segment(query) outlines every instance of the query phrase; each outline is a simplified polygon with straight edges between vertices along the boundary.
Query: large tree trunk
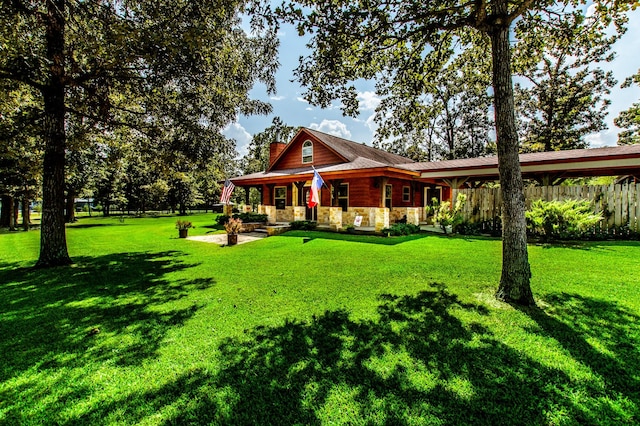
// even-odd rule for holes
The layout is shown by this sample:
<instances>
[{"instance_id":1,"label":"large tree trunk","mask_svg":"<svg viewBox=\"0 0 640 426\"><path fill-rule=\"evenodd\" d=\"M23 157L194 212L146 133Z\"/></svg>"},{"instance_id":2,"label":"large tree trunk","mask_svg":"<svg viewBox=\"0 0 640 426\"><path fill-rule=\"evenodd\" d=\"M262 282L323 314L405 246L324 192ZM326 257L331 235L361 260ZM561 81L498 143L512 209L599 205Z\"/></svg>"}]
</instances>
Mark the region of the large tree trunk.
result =
<instances>
[{"instance_id":1,"label":"large tree trunk","mask_svg":"<svg viewBox=\"0 0 640 426\"><path fill-rule=\"evenodd\" d=\"M68 189L66 198L65 219L65 223L72 223L76 221L75 212L75 198L76 192L72 189Z\"/></svg>"},{"instance_id":2,"label":"large tree trunk","mask_svg":"<svg viewBox=\"0 0 640 426\"><path fill-rule=\"evenodd\" d=\"M30 219L29 199L27 195L28 189L28 188L25 188L25 191L22 198L22 226L24 231L29 231Z\"/></svg>"},{"instance_id":3,"label":"large tree trunk","mask_svg":"<svg viewBox=\"0 0 640 426\"><path fill-rule=\"evenodd\" d=\"M11 197L5 194L1 196L1 200L2 208L0 212L0 227L4 228L9 227L10 221L10 214L11 210L10 209Z\"/></svg>"},{"instance_id":4,"label":"large tree trunk","mask_svg":"<svg viewBox=\"0 0 640 426\"><path fill-rule=\"evenodd\" d=\"M36 267L46 267L72 264L71 260L68 254L66 241L64 207L64 183L66 139L65 128L65 98L64 43L64 22L65 0L53 0L48 2L48 10L46 18L46 34L47 56L49 60L49 82L43 90L44 112L44 130L45 150L43 164L43 202L40 247L40 255Z\"/></svg>"},{"instance_id":5,"label":"large tree trunk","mask_svg":"<svg viewBox=\"0 0 640 426\"><path fill-rule=\"evenodd\" d=\"M9 197L8 200L7 209L9 217L9 230L14 231L15 229L16 222L15 205L15 201L14 197Z\"/></svg>"},{"instance_id":6,"label":"large tree trunk","mask_svg":"<svg viewBox=\"0 0 640 426\"><path fill-rule=\"evenodd\" d=\"M492 49L494 98L499 170L503 201L502 220L503 224L502 261L502 270L500 283L496 295L499 300L522 305L535 305L530 286L531 273L528 258L523 183L519 159L519 148L515 117L514 101L510 63L511 55L509 41L509 25L496 26L490 34ZM506 2L503 3L503 11L497 10L506 16Z\"/></svg>"}]
</instances>

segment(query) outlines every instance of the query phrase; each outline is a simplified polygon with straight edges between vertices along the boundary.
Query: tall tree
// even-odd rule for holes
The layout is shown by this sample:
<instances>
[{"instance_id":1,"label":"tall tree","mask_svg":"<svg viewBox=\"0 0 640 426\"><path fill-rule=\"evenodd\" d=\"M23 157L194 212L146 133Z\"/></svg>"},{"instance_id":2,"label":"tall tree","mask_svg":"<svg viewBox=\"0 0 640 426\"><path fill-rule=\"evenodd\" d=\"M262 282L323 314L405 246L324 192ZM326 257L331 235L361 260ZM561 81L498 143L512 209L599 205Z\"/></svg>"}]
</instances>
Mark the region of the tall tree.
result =
<instances>
[{"instance_id":1,"label":"tall tree","mask_svg":"<svg viewBox=\"0 0 640 426\"><path fill-rule=\"evenodd\" d=\"M516 102L521 124L522 151L528 152L586 148L589 143L583 138L589 134L606 129L605 118L610 101L606 97L616 82L611 71L605 72L596 65L613 60L612 46L619 37L619 33L609 36L605 33L610 19L596 8L588 18L578 11L555 13L528 14L516 28L516 35L520 40L515 50L514 60L516 72L526 78L528 84L516 86ZM622 33L625 28L619 27Z\"/></svg>"},{"instance_id":2,"label":"tall tree","mask_svg":"<svg viewBox=\"0 0 640 426\"><path fill-rule=\"evenodd\" d=\"M22 202L22 221L23 229L29 230L30 216L29 206L37 192L36 188L41 178L41 155L42 151L38 136L39 127L42 117L41 110L29 87L15 82L0 83L0 194L2 198L2 213L0 217L0 226L15 228L18 203Z\"/></svg>"},{"instance_id":3,"label":"tall tree","mask_svg":"<svg viewBox=\"0 0 640 426\"><path fill-rule=\"evenodd\" d=\"M480 32L489 38L491 46L492 80L500 182L503 193L503 254L501 279L496 295L497 299L524 305L535 304L530 285L531 272L528 260L523 182L519 162L519 143L516 126L511 65L511 50L509 37L513 22L525 13L535 13L553 5L550 1L541 3L528 0L482 0L474 2L451 0L428 2L401 0L361 0L357 1L313 0L298 0L296 5L283 8L284 13L297 22L300 33L312 33L310 44L314 53L303 59L295 75L307 89L305 98L316 105L328 106L333 99L342 99L344 113L355 115L358 108L357 91L353 83L357 79L376 79L378 91L383 92L394 85L410 85L421 79L432 79L454 53L455 32L464 29ZM613 12L626 4L619 2L603 2Z\"/></svg>"},{"instance_id":4,"label":"tall tree","mask_svg":"<svg viewBox=\"0 0 640 426\"><path fill-rule=\"evenodd\" d=\"M277 39L274 27L256 18L251 19L252 35L242 30L240 15L262 7L247 0L234 0L209 4L185 0L112 2L107 0L84 2L68 0L7 0L2 2L0 17L0 41L3 51L0 61L0 78L21 82L37 91L42 100L44 116L42 130L44 145L43 180L43 212L39 266L51 266L69 264L64 223L65 152L68 148L65 121L71 115L86 117L111 126L125 124L138 127L156 141L153 129L171 126L176 133L205 128L218 133L239 114L267 113L270 105L250 99L248 94L256 81L263 81L271 93L274 89L273 74L277 65L276 57Z\"/></svg>"},{"instance_id":5,"label":"tall tree","mask_svg":"<svg viewBox=\"0 0 640 426\"><path fill-rule=\"evenodd\" d=\"M614 124L619 127L626 130L621 131L618 135L618 145L623 145L636 144L640 143L640 102L636 102L629 109L620 112L619 116L614 119ZM622 85L623 88L628 88L634 83L640 87L640 68L637 73L625 80Z\"/></svg>"},{"instance_id":6,"label":"tall tree","mask_svg":"<svg viewBox=\"0 0 640 426\"><path fill-rule=\"evenodd\" d=\"M425 159L429 161L447 159L478 157L484 154L492 126L489 116L491 101L488 91L490 84L490 54L485 38L479 35L474 36L467 31L461 33L459 44L465 48L448 62L445 68L431 78L420 78L425 71L416 72L416 80L410 84L392 85L384 96L375 116L375 120L379 125L376 135L375 145L394 153L405 155L417 160Z\"/></svg>"}]
</instances>

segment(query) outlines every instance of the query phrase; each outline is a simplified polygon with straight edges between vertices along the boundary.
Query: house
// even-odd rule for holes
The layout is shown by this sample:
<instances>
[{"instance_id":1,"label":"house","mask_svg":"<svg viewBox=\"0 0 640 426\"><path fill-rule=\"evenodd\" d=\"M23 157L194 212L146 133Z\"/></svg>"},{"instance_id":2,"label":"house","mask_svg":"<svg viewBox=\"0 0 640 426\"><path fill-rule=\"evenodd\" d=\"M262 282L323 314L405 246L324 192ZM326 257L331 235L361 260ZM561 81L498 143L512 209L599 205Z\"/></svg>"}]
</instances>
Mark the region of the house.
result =
<instances>
[{"instance_id":1,"label":"house","mask_svg":"<svg viewBox=\"0 0 640 426\"><path fill-rule=\"evenodd\" d=\"M456 189L474 186L481 182L498 180L498 157L490 157L419 163L410 159L314 130L302 127L289 143L273 143L270 147L270 160L268 170L230 179L235 185L246 189L257 188L261 195L260 213L267 214L270 222L288 222L302 220L318 221L318 225L338 229L354 223L357 215L361 217L361 226L379 231L404 218L410 223L418 224L425 219L425 208L434 197L439 201L451 199ZM526 154L520 155L523 177L549 185L568 177L603 175L640 175L640 145ZM306 207L314 168L325 181L319 205L312 208Z\"/></svg>"}]
</instances>

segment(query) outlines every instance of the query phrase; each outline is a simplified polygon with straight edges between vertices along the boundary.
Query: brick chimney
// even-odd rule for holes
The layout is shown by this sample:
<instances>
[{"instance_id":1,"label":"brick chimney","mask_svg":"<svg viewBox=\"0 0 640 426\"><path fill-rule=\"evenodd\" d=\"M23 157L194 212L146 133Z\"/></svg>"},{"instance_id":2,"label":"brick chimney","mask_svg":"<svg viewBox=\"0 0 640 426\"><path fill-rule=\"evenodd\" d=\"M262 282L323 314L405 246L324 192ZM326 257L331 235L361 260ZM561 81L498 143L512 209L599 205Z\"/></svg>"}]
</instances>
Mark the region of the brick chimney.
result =
<instances>
[{"instance_id":1,"label":"brick chimney","mask_svg":"<svg viewBox=\"0 0 640 426\"><path fill-rule=\"evenodd\" d=\"M287 144L285 143L278 142L274 142L270 144L270 149L269 168L273 165L275 160L280 154L283 151Z\"/></svg>"}]
</instances>

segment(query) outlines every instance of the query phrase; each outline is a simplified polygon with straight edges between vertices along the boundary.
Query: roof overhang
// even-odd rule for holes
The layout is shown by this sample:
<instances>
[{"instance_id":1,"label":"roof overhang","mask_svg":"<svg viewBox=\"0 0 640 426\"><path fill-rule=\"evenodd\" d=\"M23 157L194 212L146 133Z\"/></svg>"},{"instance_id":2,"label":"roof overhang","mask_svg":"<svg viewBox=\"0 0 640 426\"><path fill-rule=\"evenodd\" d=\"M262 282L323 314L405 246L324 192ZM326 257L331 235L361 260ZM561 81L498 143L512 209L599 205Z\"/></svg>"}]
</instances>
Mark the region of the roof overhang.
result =
<instances>
[{"instance_id":1,"label":"roof overhang","mask_svg":"<svg viewBox=\"0 0 640 426\"><path fill-rule=\"evenodd\" d=\"M325 181L350 179L351 178L386 177L391 178L414 179L420 176L420 172L393 167L378 167L374 168L345 170L322 170L322 168L317 169L318 172ZM243 176L229 179L237 186L260 186L266 184L286 184L303 181L311 181L313 177L313 169L308 170L288 170Z\"/></svg>"},{"instance_id":2,"label":"roof overhang","mask_svg":"<svg viewBox=\"0 0 640 426\"><path fill-rule=\"evenodd\" d=\"M529 154L521 155L520 160L522 174L524 178L532 178L551 174L564 177L602 176L623 175L627 174L636 175L640 174L640 148L633 155L626 152L618 154L610 153L616 149L612 147L608 149L609 154L601 156L589 155L560 158L553 158L552 154L545 160L543 153L534 156ZM446 167L446 162L441 162L437 168L426 170L421 170L420 177L424 179L442 179L465 178L469 180L497 180L499 176L498 163L497 157L478 159L478 165L474 165L471 159L466 166L456 166L452 160L452 167ZM579 150L583 151L595 151L593 150Z\"/></svg>"}]
</instances>

